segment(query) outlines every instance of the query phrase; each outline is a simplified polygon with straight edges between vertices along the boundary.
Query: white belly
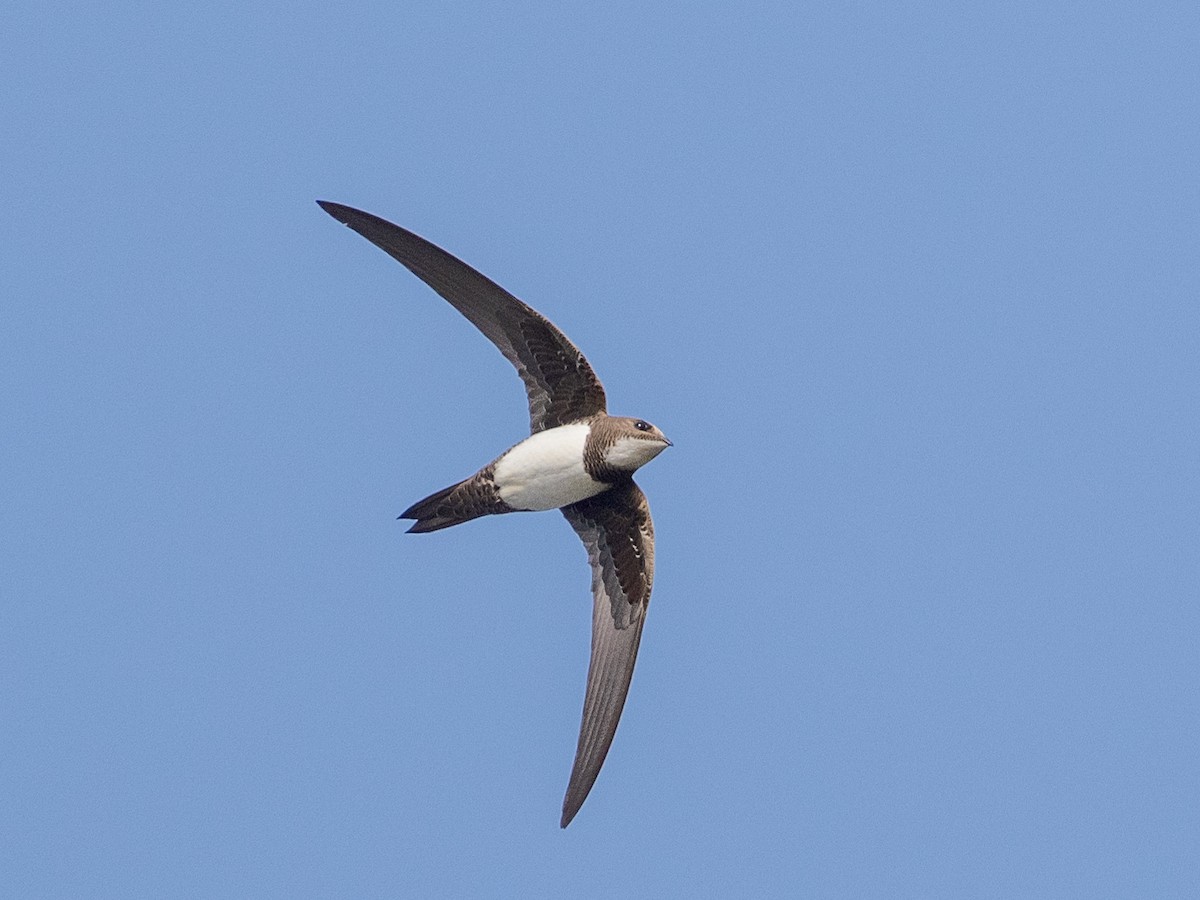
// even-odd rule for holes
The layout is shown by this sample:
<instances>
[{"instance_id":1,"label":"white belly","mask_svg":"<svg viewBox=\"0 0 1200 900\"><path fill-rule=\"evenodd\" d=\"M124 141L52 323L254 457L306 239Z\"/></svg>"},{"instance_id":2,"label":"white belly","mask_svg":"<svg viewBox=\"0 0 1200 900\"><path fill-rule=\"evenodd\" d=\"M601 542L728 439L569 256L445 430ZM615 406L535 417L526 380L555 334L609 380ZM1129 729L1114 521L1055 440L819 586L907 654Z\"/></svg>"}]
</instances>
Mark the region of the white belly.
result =
<instances>
[{"instance_id":1,"label":"white belly","mask_svg":"<svg viewBox=\"0 0 1200 900\"><path fill-rule=\"evenodd\" d=\"M505 453L496 463L494 471L495 484L501 499L512 508L520 510L548 510L568 505L598 494L610 486L590 478L583 466L583 450L590 428L584 424L573 424L558 427L534 434Z\"/></svg>"}]
</instances>

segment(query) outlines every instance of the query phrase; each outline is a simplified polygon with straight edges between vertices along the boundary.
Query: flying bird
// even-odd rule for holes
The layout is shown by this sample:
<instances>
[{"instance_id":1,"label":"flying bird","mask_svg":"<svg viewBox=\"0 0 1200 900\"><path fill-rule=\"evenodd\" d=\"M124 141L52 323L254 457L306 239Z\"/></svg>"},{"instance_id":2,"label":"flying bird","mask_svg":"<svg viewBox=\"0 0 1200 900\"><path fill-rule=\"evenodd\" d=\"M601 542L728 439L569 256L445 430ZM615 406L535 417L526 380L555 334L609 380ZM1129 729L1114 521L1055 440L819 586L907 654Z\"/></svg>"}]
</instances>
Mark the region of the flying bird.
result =
<instances>
[{"instance_id":1,"label":"flying bird","mask_svg":"<svg viewBox=\"0 0 1200 900\"><path fill-rule=\"evenodd\" d=\"M465 263L421 237L374 215L332 202L318 201L321 208L392 256L444 298L481 331L517 369L527 391L531 434L468 478L415 503L399 517L414 521L410 533L433 532L486 515L559 508L586 548L592 572L593 615L590 662L578 745L562 809L561 828L569 825L590 792L611 745L627 695L650 598L654 573L654 533L648 502L631 475L672 444L661 431L643 419L608 416L605 390L584 356L566 336L546 318Z\"/></svg>"}]
</instances>

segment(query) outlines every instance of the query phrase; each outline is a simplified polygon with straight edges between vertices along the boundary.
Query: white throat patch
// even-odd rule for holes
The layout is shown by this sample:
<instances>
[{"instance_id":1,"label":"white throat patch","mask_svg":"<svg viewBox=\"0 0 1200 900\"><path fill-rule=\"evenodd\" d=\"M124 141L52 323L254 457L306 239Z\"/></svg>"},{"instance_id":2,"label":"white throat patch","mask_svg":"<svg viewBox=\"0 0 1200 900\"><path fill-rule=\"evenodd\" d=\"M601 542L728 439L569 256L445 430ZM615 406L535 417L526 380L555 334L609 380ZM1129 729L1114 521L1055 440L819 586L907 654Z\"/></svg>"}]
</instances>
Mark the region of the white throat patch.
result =
<instances>
[{"instance_id":1,"label":"white throat patch","mask_svg":"<svg viewBox=\"0 0 1200 900\"><path fill-rule=\"evenodd\" d=\"M661 441L629 436L621 436L614 443L605 453L605 463L624 471L632 471L646 464L664 450L667 445Z\"/></svg>"}]
</instances>

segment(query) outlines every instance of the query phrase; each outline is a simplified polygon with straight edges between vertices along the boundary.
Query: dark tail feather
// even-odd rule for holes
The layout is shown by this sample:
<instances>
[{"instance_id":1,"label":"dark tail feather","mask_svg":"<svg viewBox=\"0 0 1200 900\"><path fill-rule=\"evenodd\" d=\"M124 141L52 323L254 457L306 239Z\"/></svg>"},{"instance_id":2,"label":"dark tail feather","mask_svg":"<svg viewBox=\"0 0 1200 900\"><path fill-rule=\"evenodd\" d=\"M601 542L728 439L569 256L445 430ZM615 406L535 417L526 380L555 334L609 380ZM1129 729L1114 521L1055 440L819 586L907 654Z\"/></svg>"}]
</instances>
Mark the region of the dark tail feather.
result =
<instances>
[{"instance_id":1,"label":"dark tail feather","mask_svg":"<svg viewBox=\"0 0 1200 900\"><path fill-rule=\"evenodd\" d=\"M426 533L436 531L456 525L469 520L465 518L432 517L416 521L411 527L407 529L407 533Z\"/></svg>"},{"instance_id":2,"label":"dark tail feather","mask_svg":"<svg viewBox=\"0 0 1200 900\"><path fill-rule=\"evenodd\" d=\"M454 526L484 515L502 510L488 508L488 504L481 503L478 490L470 478L435 493L411 506L398 517L402 519L416 519L415 523L408 529L408 533L426 533Z\"/></svg>"}]
</instances>

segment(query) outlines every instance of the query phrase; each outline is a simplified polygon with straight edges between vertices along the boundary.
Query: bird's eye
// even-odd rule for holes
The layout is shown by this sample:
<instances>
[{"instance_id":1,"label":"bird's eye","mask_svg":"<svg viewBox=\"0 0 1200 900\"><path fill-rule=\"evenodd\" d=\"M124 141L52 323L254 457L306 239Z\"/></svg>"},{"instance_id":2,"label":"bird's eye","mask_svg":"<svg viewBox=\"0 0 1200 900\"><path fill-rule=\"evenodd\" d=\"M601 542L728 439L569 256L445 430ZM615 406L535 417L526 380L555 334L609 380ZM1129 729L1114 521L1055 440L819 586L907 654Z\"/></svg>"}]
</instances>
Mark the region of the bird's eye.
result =
<instances>
[{"instance_id":1,"label":"bird's eye","mask_svg":"<svg viewBox=\"0 0 1200 900\"><path fill-rule=\"evenodd\" d=\"M651 430L651 426L646 422L640 420L636 422L634 427L638 430L643 432Z\"/></svg>"}]
</instances>

